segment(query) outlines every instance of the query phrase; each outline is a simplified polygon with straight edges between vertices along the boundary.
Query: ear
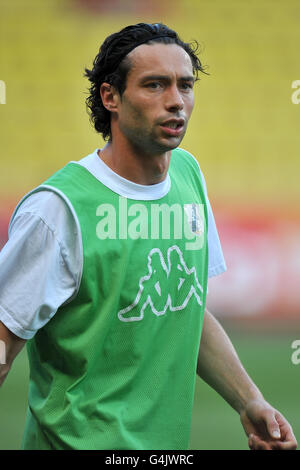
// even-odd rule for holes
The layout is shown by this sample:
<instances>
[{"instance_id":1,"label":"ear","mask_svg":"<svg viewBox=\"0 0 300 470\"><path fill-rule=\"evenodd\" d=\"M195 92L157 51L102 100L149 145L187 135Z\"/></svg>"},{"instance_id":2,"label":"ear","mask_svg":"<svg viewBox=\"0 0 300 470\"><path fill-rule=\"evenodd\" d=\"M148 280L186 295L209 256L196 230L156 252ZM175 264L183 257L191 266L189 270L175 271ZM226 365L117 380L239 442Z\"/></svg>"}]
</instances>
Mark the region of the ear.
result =
<instances>
[{"instance_id":1,"label":"ear","mask_svg":"<svg viewBox=\"0 0 300 470\"><path fill-rule=\"evenodd\" d=\"M108 111L112 112L117 111L118 107L119 99L119 94L115 88L111 85L105 82L103 82L100 87L100 94L102 101L103 105Z\"/></svg>"}]
</instances>

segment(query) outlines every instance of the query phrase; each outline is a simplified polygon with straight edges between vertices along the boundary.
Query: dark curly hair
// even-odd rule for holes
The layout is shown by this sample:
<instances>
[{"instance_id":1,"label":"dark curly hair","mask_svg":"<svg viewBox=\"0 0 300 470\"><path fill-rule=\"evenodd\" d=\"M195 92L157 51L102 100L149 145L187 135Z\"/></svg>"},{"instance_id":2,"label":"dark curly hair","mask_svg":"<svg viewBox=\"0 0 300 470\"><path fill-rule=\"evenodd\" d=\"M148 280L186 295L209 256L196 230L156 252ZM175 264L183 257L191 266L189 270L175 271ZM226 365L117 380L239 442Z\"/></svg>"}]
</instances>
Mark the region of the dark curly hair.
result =
<instances>
[{"instance_id":1,"label":"dark curly hair","mask_svg":"<svg viewBox=\"0 0 300 470\"><path fill-rule=\"evenodd\" d=\"M90 118L97 132L103 135L104 140L111 140L110 113L103 105L100 93L100 87L103 82L113 85L122 96L126 86L126 79L131 65L127 55L137 46L144 43L150 44L155 43L172 44L176 44L183 48L190 56L193 68L193 72L197 81L199 72L206 73L198 57L197 53L199 45L196 40L191 43L186 43L181 40L176 32L161 23L150 24L143 23L128 26L116 33L112 34L106 38L101 47L93 62L93 68L90 70L85 68L85 75L91 83L89 90L90 94L86 100L86 103Z\"/></svg>"}]
</instances>

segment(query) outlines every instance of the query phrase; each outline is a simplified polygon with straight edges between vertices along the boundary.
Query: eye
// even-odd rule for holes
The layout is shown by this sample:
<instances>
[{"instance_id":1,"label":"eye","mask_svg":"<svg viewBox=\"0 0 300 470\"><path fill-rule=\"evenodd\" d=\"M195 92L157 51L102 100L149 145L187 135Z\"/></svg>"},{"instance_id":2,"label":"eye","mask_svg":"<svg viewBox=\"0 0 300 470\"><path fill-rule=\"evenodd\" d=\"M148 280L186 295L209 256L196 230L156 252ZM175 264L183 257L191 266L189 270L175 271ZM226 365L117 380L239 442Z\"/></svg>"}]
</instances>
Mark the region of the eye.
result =
<instances>
[{"instance_id":1,"label":"eye","mask_svg":"<svg viewBox=\"0 0 300 470\"><path fill-rule=\"evenodd\" d=\"M147 84L146 83L146 87L154 90L159 89L161 86L162 85L158 82L151 82Z\"/></svg>"},{"instance_id":2,"label":"eye","mask_svg":"<svg viewBox=\"0 0 300 470\"><path fill-rule=\"evenodd\" d=\"M185 90L188 90L193 89L193 84L190 82L184 82L181 84L181 88Z\"/></svg>"}]
</instances>

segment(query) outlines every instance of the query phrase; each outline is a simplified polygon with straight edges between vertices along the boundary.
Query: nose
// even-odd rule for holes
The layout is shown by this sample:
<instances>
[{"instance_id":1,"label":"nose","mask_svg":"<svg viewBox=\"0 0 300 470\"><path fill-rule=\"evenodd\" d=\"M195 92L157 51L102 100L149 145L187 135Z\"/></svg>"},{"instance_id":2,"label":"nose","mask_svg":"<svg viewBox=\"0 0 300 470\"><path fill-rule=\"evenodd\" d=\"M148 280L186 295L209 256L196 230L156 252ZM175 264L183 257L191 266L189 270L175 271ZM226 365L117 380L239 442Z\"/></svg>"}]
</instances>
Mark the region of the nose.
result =
<instances>
[{"instance_id":1,"label":"nose","mask_svg":"<svg viewBox=\"0 0 300 470\"><path fill-rule=\"evenodd\" d=\"M166 109L170 112L179 111L177 110L182 110L184 106L184 101L179 89L178 90L178 86L174 84L174 85L170 86L168 92L166 96L166 102L165 100Z\"/></svg>"}]
</instances>

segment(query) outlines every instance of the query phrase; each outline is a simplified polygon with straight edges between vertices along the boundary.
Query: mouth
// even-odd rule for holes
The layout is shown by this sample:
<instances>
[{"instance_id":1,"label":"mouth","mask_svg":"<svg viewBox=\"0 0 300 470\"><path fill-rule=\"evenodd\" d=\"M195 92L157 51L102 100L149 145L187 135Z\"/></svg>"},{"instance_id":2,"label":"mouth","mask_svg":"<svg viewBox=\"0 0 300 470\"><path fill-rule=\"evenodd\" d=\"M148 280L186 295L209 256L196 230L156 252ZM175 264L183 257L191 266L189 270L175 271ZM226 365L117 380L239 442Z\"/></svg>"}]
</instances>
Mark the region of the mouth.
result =
<instances>
[{"instance_id":1,"label":"mouth","mask_svg":"<svg viewBox=\"0 0 300 470\"><path fill-rule=\"evenodd\" d=\"M170 136L178 136L183 132L185 123L184 119L171 119L167 121L166 121L161 124L160 125L164 132L165 133Z\"/></svg>"}]
</instances>

